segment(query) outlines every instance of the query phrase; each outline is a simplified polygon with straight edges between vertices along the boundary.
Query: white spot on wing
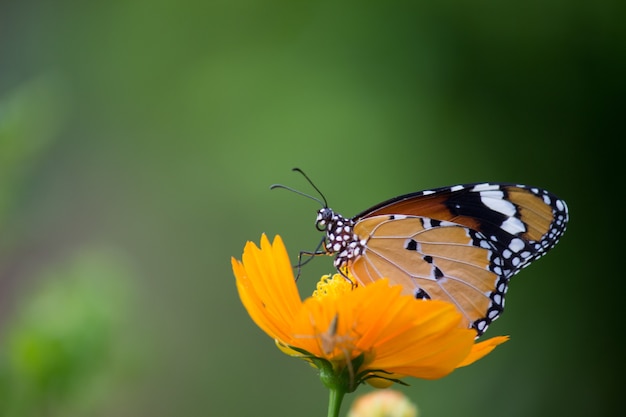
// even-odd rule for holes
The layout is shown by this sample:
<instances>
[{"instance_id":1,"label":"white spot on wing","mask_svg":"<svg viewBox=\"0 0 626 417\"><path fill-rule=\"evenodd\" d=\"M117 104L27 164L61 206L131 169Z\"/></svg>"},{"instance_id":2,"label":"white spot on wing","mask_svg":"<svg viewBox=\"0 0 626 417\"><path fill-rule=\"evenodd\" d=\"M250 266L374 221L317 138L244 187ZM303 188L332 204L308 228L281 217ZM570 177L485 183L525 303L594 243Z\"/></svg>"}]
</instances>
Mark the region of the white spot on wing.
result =
<instances>
[{"instance_id":1,"label":"white spot on wing","mask_svg":"<svg viewBox=\"0 0 626 417\"><path fill-rule=\"evenodd\" d=\"M524 223L519 219L514 217L510 217L502 223L500 227L505 231L510 234L515 235L519 233L525 232L526 230Z\"/></svg>"},{"instance_id":2,"label":"white spot on wing","mask_svg":"<svg viewBox=\"0 0 626 417\"><path fill-rule=\"evenodd\" d=\"M478 184L473 187L472 191L479 192L484 191L495 190L499 190L500 186L496 184L482 183L483 184Z\"/></svg>"},{"instance_id":3,"label":"white spot on wing","mask_svg":"<svg viewBox=\"0 0 626 417\"><path fill-rule=\"evenodd\" d=\"M504 195L503 191L484 191L480 193L482 203L484 204L492 210L503 214L507 216L512 216L516 213L516 209L514 205L510 202L503 199Z\"/></svg>"},{"instance_id":4,"label":"white spot on wing","mask_svg":"<svg viewBox=\"0 0 626 417\"><path fill-rule=\"evenodd\" d=\"M445 221L446 220L440 222L440 224L441 227L454 227L458 226L458 224L453 222Z\"/></svg>"},{"instance_id":5,"label":"white spot on wing","mask_svg":"<svg viewBox=\"0 0 626 417\"><path fill-rule=\"evenodd\" d=\"M522 240L518 238L514 238L516 239L512 239L509 245L509 249L516 253L524 249L525 244L524 244L523 240Z\"/></svg>"}]
</instances>

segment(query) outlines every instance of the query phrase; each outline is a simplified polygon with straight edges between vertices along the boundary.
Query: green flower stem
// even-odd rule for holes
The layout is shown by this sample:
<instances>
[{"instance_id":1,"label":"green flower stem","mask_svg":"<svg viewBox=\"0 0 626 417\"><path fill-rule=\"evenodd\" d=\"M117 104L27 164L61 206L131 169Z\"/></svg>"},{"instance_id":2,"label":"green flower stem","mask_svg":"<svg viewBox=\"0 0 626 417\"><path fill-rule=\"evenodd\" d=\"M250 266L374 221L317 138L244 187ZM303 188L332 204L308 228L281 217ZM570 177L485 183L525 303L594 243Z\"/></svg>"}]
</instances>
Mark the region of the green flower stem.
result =
<instances>
[{"instance_id":1,"label":"green flower stem","mask_svg":"<svg viewBox=\"0 0 626 417\"><path fill-rule=\"evenodd\" d=\"M345 392L343 389L335 387L330 389L329 403L328 412L328 417L339 417L340 410L342 401L345 394Z\"/></svg>"},{"instance_id":2,"label":"green flower stem","mask_svg":"<svg viewBox=\"0 0 626 417\"><path fill-rule=\"evenodd\" d=\"M341 405L344 395L349 392L353 392L361 382L360 379L355 382L354 377L354 369L359 369L364 359L363 353L350 362L348 366L337 369L333 368L333 363L323 358L316 357L305 351L296 347L290 346L290 348L300 353L306 358L319 369L319 376L321 381L330 391L328 411L328 417L339 417Z\"/></svg>"}]
</instances>

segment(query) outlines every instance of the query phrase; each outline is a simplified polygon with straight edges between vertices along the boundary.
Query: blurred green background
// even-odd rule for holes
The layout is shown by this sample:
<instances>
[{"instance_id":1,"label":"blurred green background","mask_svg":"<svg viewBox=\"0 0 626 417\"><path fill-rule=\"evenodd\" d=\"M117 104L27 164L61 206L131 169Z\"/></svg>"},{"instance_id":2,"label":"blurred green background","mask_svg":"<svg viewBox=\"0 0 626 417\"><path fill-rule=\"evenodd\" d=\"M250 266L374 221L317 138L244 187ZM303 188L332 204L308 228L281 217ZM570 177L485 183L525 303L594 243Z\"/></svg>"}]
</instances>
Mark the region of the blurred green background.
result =
<instances>
[{"instance_id":1,"label":"blurred green background","mask_svg":"<svg viewBox=\"0 0 626 417\"><path fill-rule=\"evenodd\" d=\"M507 181L539 185L568 201L572 220L563 240L551 254L513 279L505 313L487 335L510 334L513 339L482 361L438 381L409 380L407 392L425 416L615 416L621 379L624 273L617 261L622 258L621 172L626 85L626 33L624 1L588 1L468 2L226 1L178 1L40 2L29 0L0 5L0 416L325 416L328 395L311 368L278 352L270 339L251 323L237 296L229 257L240 257L246 240L258 241L262 232L282 235L294 259L299 250L312 250L320 237L313 227L316 203L285 191L269 191L269 184L280 182L310 192L310 187L289 169L301 166L325 193L334 209L348 216L395 195L432 187L476 181ZM332 271L331 259L316 259L303 270L302 291L307 294L320 274Z\"/></svg>"}]
</instances>

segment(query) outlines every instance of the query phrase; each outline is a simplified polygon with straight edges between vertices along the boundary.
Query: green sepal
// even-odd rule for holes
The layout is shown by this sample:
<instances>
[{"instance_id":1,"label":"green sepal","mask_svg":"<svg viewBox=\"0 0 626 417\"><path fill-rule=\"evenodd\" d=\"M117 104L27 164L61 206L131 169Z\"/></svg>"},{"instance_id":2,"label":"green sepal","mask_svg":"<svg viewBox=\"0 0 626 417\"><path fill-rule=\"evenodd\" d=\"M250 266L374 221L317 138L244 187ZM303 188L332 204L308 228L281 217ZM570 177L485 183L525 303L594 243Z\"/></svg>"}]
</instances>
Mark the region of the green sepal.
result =
<instances>
[{"instance_id":1,"label":"green sepal","mask_svg":"<svg viewBox=\"0 0 626 417\"><path fill-rule=\"evenodd\" d=\"M362 378L370 374L368 372L357 373L365 360L365 356L363 353L351 360L350 365L346 364L338 369L334 367L332 362L324 358L316 357L306 350L292 346L287 346L291 349L301 354L300 358L308 361L318 368L321 381L328 388L332 390L338 390L347 393L353 392L366 379Z\"/></svg>"},{"instance_id":2,"label":"green sepal","mask_svg":"<svg viewBox=\"0 0 626 417\"><path fill-rule=\"evenodd\" d=\"M410 386L409 384L399 379L382 376L381 374L389 374L391 373L383 370L375 370L369 369L364 371L358 375L358 379L360 380L361 384L369 379L381 379L385 380L405 386Z\"/></svg>"}]
</instances>

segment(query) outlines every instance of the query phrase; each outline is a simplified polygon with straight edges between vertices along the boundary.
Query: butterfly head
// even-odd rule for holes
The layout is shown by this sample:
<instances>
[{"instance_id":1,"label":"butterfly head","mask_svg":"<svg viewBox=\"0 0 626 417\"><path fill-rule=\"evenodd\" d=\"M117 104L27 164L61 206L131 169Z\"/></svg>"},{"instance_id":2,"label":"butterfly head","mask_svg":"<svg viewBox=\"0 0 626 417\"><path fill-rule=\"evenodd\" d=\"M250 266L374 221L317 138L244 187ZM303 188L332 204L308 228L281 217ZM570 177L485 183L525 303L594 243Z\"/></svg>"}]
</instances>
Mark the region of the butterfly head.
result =
<instances>
[{"instance_id":1,"label":"butterfly head","mask_svg":"<svg viewBox=\"0 0 626 417\"><path fill-rule=\"evenodd\" d=\"M317 216L316 223L316 228L320 231L327 231L329 225L336 221L337 216L331 208L324 207L318 211Z\"/></svg>"}]
</instances>

